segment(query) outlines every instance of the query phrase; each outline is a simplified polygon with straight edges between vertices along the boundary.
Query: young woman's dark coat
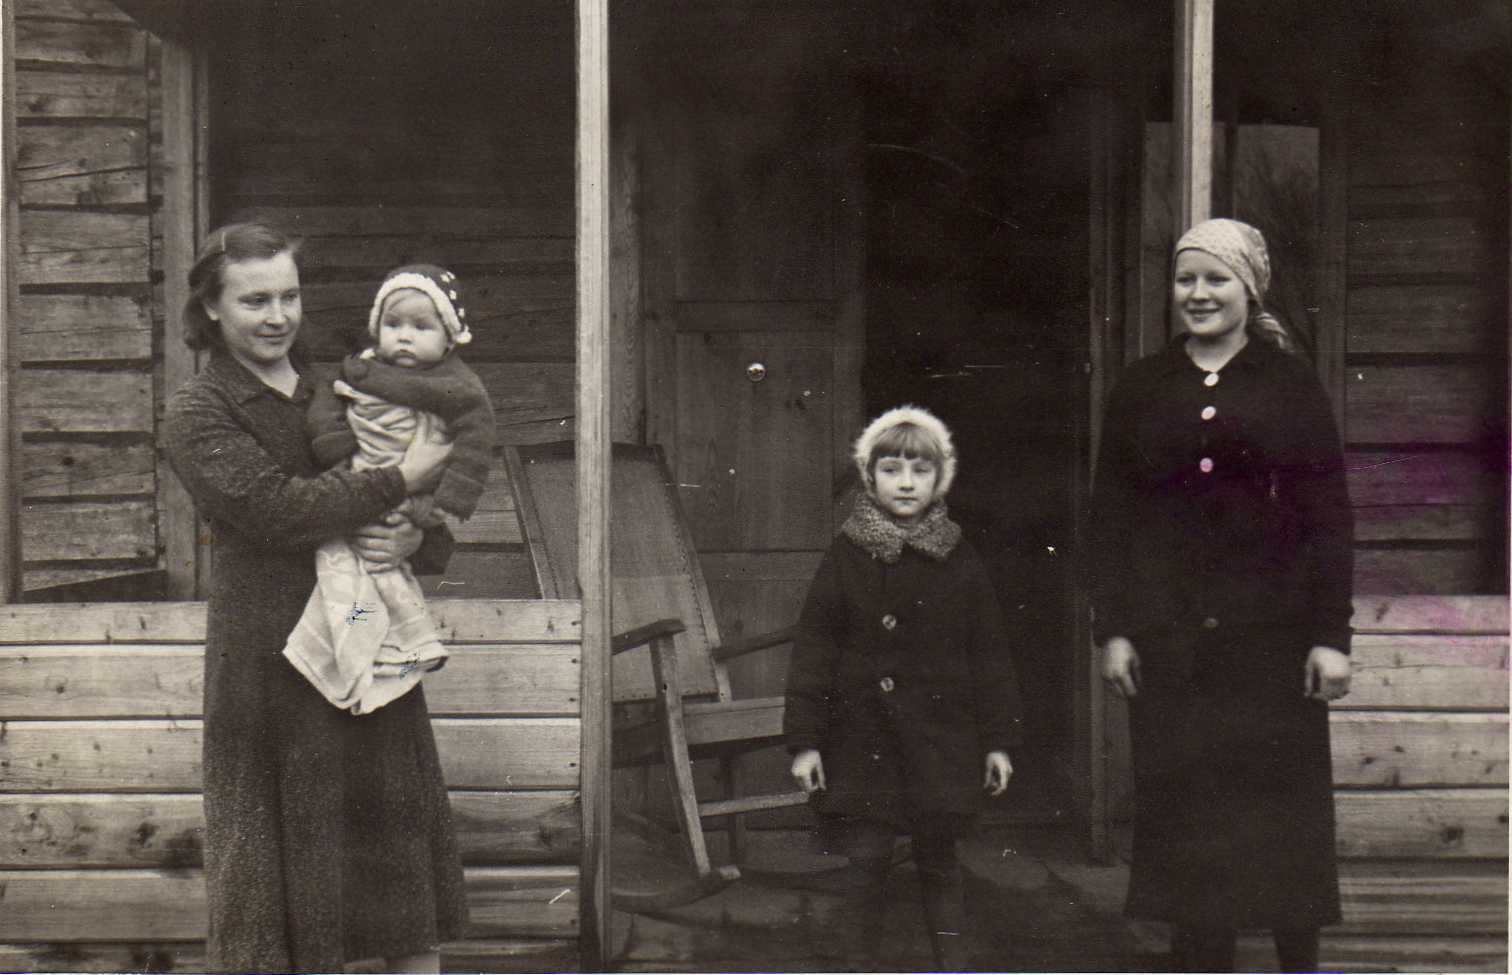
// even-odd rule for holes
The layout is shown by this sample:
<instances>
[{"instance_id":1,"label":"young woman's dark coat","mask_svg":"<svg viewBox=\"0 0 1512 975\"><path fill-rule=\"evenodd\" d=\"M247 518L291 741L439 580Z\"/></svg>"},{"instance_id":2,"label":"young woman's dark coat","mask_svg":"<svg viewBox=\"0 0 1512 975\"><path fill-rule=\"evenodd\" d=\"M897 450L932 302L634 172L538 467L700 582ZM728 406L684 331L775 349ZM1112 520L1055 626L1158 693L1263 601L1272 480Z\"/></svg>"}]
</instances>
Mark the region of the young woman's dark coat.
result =
<instances>
[{"instance_id":1,"label":"young woman's dark coat","mask_svg":"<svg viewBox=\"0 0 1512 975\"><path fill-rule=\"evenodd\" d=\"M909 831L923 818L943 826L963 826L982 804L986 753L1008 750L1020 740L1021 703L997 597L984 565L968 543L960 541L942 562L907 546L896 563L888 565L842 534L832 543L813 579L800 619L787 682L785 728L790 751L817 747L823 759L828 788L815 796L815 809L824 816L868 817Z\"/></svg>"},{"instance_id":2,"label":"young woman's dark coat","mask_svg":"<svg viewBox=\"0 0 1512 975\"><path fill-rule=\"evenodd\" d=\"M1349 652L1352 574L1352 521L1339 442L1329 403L1307 362L1254 337L1213 378L1187 358L1184 335L1163 351L1130 366L1108 403L1093 497L1092 566L1096 638L1128 637L1140 656L1142 683L1131 710L1137 796L1135 846L1128 909L1132 915L1211 926L1314 926L1338 921L1327 705L1304 697L1304 664L1314 645Z\"/></svg>"},{"instance_id":3,"label":"young woman's dark coat","mask_svg":"<svg viewBox=\"0 0 1512 975\"><path fill-rule=\"evenodd\" d=\"M209 963L228 971L340 971L344 961L419 953L443 940L465 937L466 911L461 870L437 754L421 687L371 715L358 717L330 705L280 654L315 584L315 552L320 542L374 521L406 497L398 469L318 472L303 427L313 386L302 376L293 398L269 388L224 352L216 352L207 368L169 398L163 443L170 462L212 530L213 554L205 661L203 754L206 876L209 901ZM415 555L444 563L447 538Z\"/></svg>"}]
</instances>

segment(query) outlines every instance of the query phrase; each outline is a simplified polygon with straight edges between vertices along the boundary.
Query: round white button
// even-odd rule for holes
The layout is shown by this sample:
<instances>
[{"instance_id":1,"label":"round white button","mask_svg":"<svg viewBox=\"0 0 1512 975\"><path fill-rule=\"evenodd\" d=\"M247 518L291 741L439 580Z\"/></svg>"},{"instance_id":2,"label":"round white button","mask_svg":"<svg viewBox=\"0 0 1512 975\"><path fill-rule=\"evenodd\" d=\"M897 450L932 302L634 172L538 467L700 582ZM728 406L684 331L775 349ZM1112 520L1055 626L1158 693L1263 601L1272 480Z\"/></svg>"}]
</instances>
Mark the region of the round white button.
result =
<instances>
[{"instance_id":1,"label":"round white button","mask_svg":"<svg viewBox=\"0 0 1512 975\"><path fill-rule=\"evenodd\" d=\"M897 625L897 619L893 614L889 613L883 616L881 620L881 624L885 630L893 630Z\"/></svg>"},{"instance_id":2,"label":"round white button","mask_svg":"<svg viewBox=\"0 0 1512 975\"><path fill-rule=\"evenodd\" d=\"M1203 381L1205 386L1209 387L1213 387L1217 385L1219 381L1219 374L1215 372L1210 372L1205 377Z\"/></svg>"},{"instance_id":3,"label":"round white button","mask_svg":"<svg viewBox=\"0 0 1512 975\"><path fill-rule=\"evenodd\" d=\"M1204 473L1210 473L1214 467L1214 461L1210 458L1205 457L1200 460L1199 465L1200 470Z\"/></svg>"},{"instance_id":4,"label":"round white button","mask_svg":"<svg viewBox=\"0 0 1512 975\"><path fill-rule=\"evenodd\" d=\"M1201 415L1201 420L1208 421L1215 417L1217 412L1215 407L1209 405L1202 410Z\"/></svg>"}]
</instances>

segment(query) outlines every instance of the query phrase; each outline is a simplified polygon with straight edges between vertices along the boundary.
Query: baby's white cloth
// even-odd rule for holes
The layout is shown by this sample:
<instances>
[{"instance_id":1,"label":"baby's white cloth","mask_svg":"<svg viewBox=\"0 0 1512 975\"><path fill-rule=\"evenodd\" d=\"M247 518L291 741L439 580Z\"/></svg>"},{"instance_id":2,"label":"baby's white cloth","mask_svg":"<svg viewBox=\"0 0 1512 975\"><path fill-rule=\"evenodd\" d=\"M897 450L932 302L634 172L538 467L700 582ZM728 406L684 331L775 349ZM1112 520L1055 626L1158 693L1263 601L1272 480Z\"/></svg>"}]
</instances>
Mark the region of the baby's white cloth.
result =
<instances>
[{"instance_id":1,"label":"baby's white cloth","mask_svg":"<svg viewBox=\"0 0 1512 975\"><path fill-rule=\"evenodd\" d=\"M332 704L359 715L369 713L411 691L425 673L441 668L448 655L425 605L423 593L407 561L395 568L372 572L343 537L322 543L316 557L317 583L290 637L282 653ZM351 461L354 471L399 464L411 444L421 440L444 442L449 439L443 420L428 412L388 403L337 380L333 388L350 402L347 415L360 448ZM416 524L439 524L413 497L400 510L426 511Z\"/></svg>"}]
</instances>

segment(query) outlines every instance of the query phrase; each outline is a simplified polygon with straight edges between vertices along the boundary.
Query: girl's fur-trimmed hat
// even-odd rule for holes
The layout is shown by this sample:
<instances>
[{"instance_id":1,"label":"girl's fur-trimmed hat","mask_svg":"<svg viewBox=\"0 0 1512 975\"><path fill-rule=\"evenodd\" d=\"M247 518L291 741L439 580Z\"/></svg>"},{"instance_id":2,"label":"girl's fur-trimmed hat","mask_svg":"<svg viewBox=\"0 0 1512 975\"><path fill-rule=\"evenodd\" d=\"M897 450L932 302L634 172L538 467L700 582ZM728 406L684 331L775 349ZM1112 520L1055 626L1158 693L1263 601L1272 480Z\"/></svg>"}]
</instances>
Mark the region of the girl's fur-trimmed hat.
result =
<instances>
[{"instance_id":1,"label":"girl's fur-trimmed hat","mask_svg":"<svg viewBox=\"0 0 1512 975\"><path fill-rule=\"evenodd\" d=\"M914 426L936 442L941 460L941 468L935 490L936 498L943 497L948 491L957 473L957 458L950 432L943 422L925 409L910 404L888 410L873 420L854 443L853 457L863 483L869 487L873 484L870 468L871 455L877 443L887 431L906 424Z\"/></svg>"},{"instance_id":2,"label":"girl's fur-trimmed hat","mask_svg":"<svg viewBox=\"0 0 1512 975\"><path fill-rule=\"evenodd\" d=\"M466 309L462 301L460 282L452 272L433 264L410 264L393 269L385 277L374 298L368 321L368 333L377 340L379 320L386 300L397 291L409 289L420 291L430 297L454 345L466 345L473 339L466 320Z\"/></svg>"}]
</instances>

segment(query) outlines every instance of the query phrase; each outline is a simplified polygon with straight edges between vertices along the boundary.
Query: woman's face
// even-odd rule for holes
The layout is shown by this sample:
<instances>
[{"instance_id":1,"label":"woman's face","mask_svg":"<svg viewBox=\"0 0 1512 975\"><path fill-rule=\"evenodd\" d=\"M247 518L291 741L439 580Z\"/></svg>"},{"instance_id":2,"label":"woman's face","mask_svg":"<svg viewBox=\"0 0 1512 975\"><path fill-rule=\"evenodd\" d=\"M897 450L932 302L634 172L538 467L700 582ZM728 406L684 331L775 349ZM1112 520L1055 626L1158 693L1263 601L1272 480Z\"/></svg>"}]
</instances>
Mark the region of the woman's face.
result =
<instances>
[{"instance_id":1,"label":"woman's face","mask_svg":"<svg viewBox=\"0 0 1512 975\"><path fill-rule=\"evenodd\" d=\"M1248 294L1243 283L1224 262L1204 251L1189 249L1180 252L1176 258L1173 279L1173 301L1181 323L1190 334L1202 339L1217 340L1228 336L1244 326L1248 316Z\"/></svg>"},{"instance_id":2,"label":"woman's face","mask_svg":"<svg viewBox=\"0 0 1512 975\"><path fill-rule=\"evenodd\" d=\"M933 460L918 457L882 456L874 464L875 493L879 504L898 521L906 524L914 522L927 510L932 501L938 481L938 467Z\"/></svg>"},{"instance_id":3,"label":"woman's face","mask_svg":"<svg viewBox=\"0 0 1512 975\"><path fill-rule=\"evenodd\" d=\"M303 321L298 270L291 253L282 252L271 257L229 262L222 272L223 285L219 298L204 305L210 319L218 323L226 349L238 360L254 371L279 365L286 359Z\"/></svg>"}]
</instances>

